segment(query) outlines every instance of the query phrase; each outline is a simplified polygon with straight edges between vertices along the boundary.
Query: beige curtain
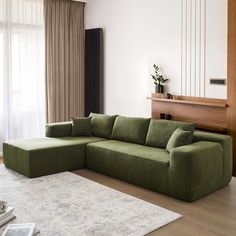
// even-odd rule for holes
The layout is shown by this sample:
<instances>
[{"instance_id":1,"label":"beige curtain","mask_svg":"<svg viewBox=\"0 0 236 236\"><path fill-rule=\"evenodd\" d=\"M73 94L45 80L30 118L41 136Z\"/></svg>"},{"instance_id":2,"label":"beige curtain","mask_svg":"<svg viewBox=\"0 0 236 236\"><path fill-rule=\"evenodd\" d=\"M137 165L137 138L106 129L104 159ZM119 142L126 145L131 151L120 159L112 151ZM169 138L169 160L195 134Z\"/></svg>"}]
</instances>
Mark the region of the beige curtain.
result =
<instances>
[{"instance_id":1,"label":"beige curtain","mask_svg":"<svg viewBox=\"0 0 236 236\"><path fill-rule=\"evenodd\" d=\"M84 116L84 3L79 2L75 2L71 0L44 0L45 33L46 43L46 94L47 116L47 122L57 122L70 120L71 116Z\"/></svg>"}]
</instances>

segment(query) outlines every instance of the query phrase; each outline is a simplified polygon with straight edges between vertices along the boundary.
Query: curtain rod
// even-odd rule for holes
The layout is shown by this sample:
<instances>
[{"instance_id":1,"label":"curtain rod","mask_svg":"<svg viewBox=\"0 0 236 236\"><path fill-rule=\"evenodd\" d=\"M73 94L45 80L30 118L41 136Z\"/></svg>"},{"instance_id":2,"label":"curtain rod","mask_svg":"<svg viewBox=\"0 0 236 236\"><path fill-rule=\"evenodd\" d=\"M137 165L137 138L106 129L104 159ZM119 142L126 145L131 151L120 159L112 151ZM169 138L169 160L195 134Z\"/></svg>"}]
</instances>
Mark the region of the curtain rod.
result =
<instances>
[{"instance_id":1,"label":"curtain rod","mask_svg":"<svg viewBox=\"0 0 236 236\"><path fill-rule=\"evenodd\" d=\"M86 4L87 0L74 0L72 1L79 2L85 2Z\"/></svg>"}]
</instances>

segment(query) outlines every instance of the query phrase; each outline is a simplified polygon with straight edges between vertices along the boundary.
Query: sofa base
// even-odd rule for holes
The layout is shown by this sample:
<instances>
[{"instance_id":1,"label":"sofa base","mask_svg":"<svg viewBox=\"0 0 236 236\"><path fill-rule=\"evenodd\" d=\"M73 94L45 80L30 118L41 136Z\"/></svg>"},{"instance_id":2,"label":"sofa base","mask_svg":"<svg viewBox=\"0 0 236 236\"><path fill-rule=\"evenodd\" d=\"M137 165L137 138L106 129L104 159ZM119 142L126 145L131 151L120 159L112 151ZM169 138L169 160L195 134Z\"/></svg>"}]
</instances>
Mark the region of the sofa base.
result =
<instances>
[{"instance_id":1,"label":"sofa base","mask_svg":"<svg viewBox=\"0 0 236 236\"><path fill-rule=\"evenodd\" d=\"M201 132L196 132L194 142L191 144L174 148L168 153L164 148L160 148L114 140L109 140L92 136L93 137L73 137L45 138L22 140L15 140L4 143L3 148L4 162L5 166L31 178L66 171L71 171L87 167L92 170L126 181L130 183L186 201L194 201L207 195L225 186L230 182L232 161L231 154L231 138L226 135L218 135Z\"/></svg>"},{"instance_id":2,"label":"sofa base","mask_svg":"<svg viewBox=\"0 0 236 236\"><path fill-rule=\"evenodd\" d=\"M185 201L191 202L201 198L225 186L222 182L223 168L223 155L221 145L217 143L204 141L174 149L170 154L164 149L155 148L114 140L109 140L100 142L87 144L87 168L100 173L149 189Z\"/></svg>"}]
</instances>

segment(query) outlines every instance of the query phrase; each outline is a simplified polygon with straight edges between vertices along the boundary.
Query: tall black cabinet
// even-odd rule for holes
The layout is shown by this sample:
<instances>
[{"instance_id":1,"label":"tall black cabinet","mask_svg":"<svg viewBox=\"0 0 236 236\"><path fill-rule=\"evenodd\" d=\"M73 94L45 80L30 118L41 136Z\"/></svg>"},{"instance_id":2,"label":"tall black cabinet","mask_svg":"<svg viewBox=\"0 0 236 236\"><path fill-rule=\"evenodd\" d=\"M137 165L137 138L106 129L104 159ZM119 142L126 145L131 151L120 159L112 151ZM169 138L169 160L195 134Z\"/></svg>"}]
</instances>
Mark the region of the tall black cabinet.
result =
<instances>
[{"instance_id":1,"label":"tall black cabinet","mask_svg":"<svg viewBox=\"0 0 236 236\"><path fill-rule=\"evenodd\" d=\"M104 67L103 58L103 28L96 28L94 29L89 29L85 30L85 115L88 116L92 112L99 113L103 113L103 108L104 98L103 94L104 88L104 84L103 65Z\"/></svg>"}]
</instances>

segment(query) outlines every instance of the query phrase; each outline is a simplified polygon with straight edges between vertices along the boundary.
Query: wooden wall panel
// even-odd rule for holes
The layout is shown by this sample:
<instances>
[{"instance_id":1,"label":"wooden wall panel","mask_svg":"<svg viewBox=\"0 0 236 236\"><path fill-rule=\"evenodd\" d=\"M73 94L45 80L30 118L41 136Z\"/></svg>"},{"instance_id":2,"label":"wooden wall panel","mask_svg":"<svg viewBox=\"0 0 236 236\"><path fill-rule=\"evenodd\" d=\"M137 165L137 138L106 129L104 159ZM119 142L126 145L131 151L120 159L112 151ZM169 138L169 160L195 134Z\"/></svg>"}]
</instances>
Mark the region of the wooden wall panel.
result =
<instances>
[{"instance_id":1,"label":"wooden wall panel","mask_svg":"<svg viewBox=\"0 0 236 236\"><path fill-rule=\"evenodd\" d=\"M163 113L172 115L172 119L175 120L183 121L187 121L196 123L197 127L211 130L220 131L226 131L226 108L220 107L214 107L197 105L172 103L165 103L156 101L152 101L152 117L158 119L160 119L160 113Z\"/></svg>"},{"instance_id":2,"label":"wooden wall panel","mask_svg":"<svg viewBox=\"0 0 236 236\"><path fill-rule=\"evenodd\" d=\"M233 175L236 176L236 1L234 0L228 0L228 87L228 92L227 90L228 95L227 104L228 102L227 117L227 124L228 132L233 138L233 150L234 154L233 161Z\"/></svg>"}]
</instances>

